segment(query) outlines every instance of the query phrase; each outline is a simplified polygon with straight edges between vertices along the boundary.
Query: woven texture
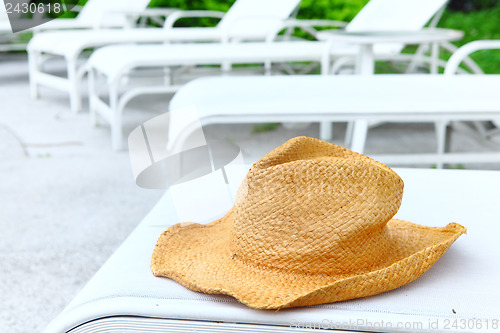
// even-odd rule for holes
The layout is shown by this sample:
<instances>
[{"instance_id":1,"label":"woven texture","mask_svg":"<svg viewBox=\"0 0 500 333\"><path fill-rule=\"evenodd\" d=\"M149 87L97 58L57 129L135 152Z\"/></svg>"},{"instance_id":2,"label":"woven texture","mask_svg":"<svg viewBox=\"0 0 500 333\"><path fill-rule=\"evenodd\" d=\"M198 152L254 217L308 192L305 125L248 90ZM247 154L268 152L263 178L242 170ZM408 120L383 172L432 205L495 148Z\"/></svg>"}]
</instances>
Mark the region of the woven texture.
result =
<instances>
[{"instance_id":1,"label":"woven texture","mask_svg":"<svg viewBox=\"0 0 500 333\"><path fill-rule=\"evenodd\" d=\"M207 293L218 293L230 295L252 308L273 309L326 303L373 295L399 287L416 279L433 265L466 229L453 222L442 228L427 227L392 218L400 207L403 191L403 182L397 174L385 165L344 148L312 138L299 137L290 140L265 156L253 165L239 188L234 206L223 218L206 225L183 223L172 226L159 237L152 258L151 267L154 275L172 278L190 289Z\"/></svg>"}]
</instances>

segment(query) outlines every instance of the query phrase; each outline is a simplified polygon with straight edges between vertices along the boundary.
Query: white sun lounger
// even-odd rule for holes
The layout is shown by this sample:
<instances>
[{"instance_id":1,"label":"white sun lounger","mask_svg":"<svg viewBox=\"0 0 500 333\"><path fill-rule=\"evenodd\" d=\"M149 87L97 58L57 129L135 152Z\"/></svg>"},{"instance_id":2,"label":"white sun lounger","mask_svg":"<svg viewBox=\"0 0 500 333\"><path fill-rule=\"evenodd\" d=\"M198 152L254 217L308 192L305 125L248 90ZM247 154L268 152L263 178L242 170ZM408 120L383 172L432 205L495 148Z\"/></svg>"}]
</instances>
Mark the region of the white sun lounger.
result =
<instances>
[{"instance_id":1,"label":"white sun lounger","mask_svg":"<svg viewBox=\"0 0 500 333\"><path fill-rule=\"evenodd\" d=\"M500 120L500 99L497 91L500 84L500 75L396 75L350 76L312 76L226 77L197 79L186 84L175 94L170 103L169 108L171 119L169 135L169 147L182 147L184 141L199 127L199 121L203 125L218 123L317 122L344 122L355 121L351 149L363 153L365 144L368 122L428 122L441 123L452 120ZM436 151L440 154L407 154L375 156L383 162L393 164L405 164L485 162L500 162L500 152L470 153L443 153L443 147L439 146ZM192 110L197 115L193 123L193 117L182 117L186 110ZM445 127L437 126L439 138L444 138Z\"/></svg>"},{"instance_id":2,"label":"white sun lounger","mask_svg":"<svg viewBox=\"0 0 500 333\"><path fill-rule=\"evenodd\" d=\"M117 46L105 47L98 50L91 56L87 64L89 71L89 94L92 123L96 124L96 114L110 124L112 133L112 145L115 150L121 149L123 144L122 131L122 116L123 108L129 100L140 94L174 92L179 89L178 85L145 86L134 88L130 88L122 94L120 90L122 79L128 75L130 71L139 68L157 68L161 73L161 68L172 66L195 65L219 65L225 62L230 62L234 64L268 64L272 62L303 61L326 62L323 60L329 56L325 49L326 43L310 41L312 42L277 42L269 43L261 42L220 44L216 43L202 44L188 44L163 46L157 45L125 46ZM100 92L97 87L100 77L104 77L109 90L109 104L99 97Z\"/></svg>"},{"instance_id":3,"label":"white sun lounger","mask_svg":"<svg viewBox=\"0 0 500 333\"><path fill-rule=\"evenodd\" d=\"M138 16L142 11L143 13L151 0L88 0L81 9L76 17L71 19L57 19L47 22L40 26L35 27L32 29L38 31L47 30L71 29L110 28L124 27L128 25L127 15L134 14ZM0 11L6 12L1 0L2 7ZM3 24L0 30L4 29ZM11 29L9 24L8 30Z\"/></svg>"},{"instance_id":4,"label":"white sun lounger","mask_svg":"<svg viewBox=\"0 0 500 333\"><path fill-rule=\"evenodd\" d=\"M416 223L431 226L443 226L450 222L460 223L468 229L436 264L420 278L409 284L394 290L374 296L336 303L276 311L256 310L250 309L228 296L203 294L189 290L170 279L153 277L150 268L150 260L157 237L170 225L184 220L178 220L171 192L167 192L154 208L67 307L46 329L44 333L79 332L304 332L319 332L327 329L338 332L356 331L371 332L496 332L499 326L500 290L498 286L500 267L496 262L496 254L500 253L498 213L498 203L500 199L500 173L492 171L396 169L406 185L403 201L397 217ZM197 185L184 197L190 210L197 210L210 221L214 214L221 215L229 209L220 203L225 201L224 177L220 173L211 175L212 179L203 186Z\"/></svg>"},{"instance_id":5,"label":"white sun lounger","mask_svg":"<svg viewBox=\"0 0 500 333\"><path fill-rule=\"evenodd\" d=\"M204 125L213 123L316 122L355 121L354 129L346 134L346 142L350 142L353 150L363 153L367 136L368 124L372 122L434 122L436 126L437 154L386 155L377 157L385 163L402 164L436 163L439 168L443 163L472 162L500 162L500 152L468 153L445 153L447 123L451 121L500 121L500 99L496 91L500 83L500 75L455 75L460 64L471 53L481 49L494 49L500 47L500 41L486 40L468 43L452 55L445 69L445 75L384 75L362 76L294 76L213 78L199 79L191 82L179 90L170 102L169 111L173 114L170 128L169 147L181 146L201 121ZM183 117L184 110L194 110L196 117Z\"/></svg>"},{"instance_id":6,"label":"white sun lounger","mask_svg":"<svg viewBox=\"0 0 500 333\"><path fill-rule=\"evenodd\" d=\"M84 66L79 66L78 59L83 50L111 44L129 43L174 42L186 42L221 41L226 38L237 39L242 38L248 40L264 40L270 30L274 30L277 25L292 14L301 0L238 0L226 14L212 11L178 12L173 18L188 16L209 16L222 18L218 25L212 28L174 28L172 19L167 19L165 29L155 28L131 29L101 29L93 31L68 31L44 33L36 35L29 43L28 48L31 91L33 97L38 97L38 86L46 86L70 93L71 108L75 113L81 109L81 100L79 86L80 81L85 73ZM52 75L43 71L42 64L48 56L59 56L65 59L67 67L67 78Z\"/></svg>"},{"instance_id":7,"label":"white sun lounger","mask_svg":"<svg viewBox=\"0 0 500 333\"><path fill-rule=\"evenodd\" d=\"M41 31L73 29L115 28L132 27L135 20L140 16L145 17L165 15L172 13L175 9L159 8L146 8L151 0L88 0L79 12L76 18L70 19L55 19L30 29L38 34ZM0 33L15 39L16 35L12 33L11 26L9 22L3 0L0 0ZM0 51L5 50L19 50L26 49L26 44L17 43L5 44L0 41ZM29 19L24 19L28 22Z\"/></svg>"}]
</instances>

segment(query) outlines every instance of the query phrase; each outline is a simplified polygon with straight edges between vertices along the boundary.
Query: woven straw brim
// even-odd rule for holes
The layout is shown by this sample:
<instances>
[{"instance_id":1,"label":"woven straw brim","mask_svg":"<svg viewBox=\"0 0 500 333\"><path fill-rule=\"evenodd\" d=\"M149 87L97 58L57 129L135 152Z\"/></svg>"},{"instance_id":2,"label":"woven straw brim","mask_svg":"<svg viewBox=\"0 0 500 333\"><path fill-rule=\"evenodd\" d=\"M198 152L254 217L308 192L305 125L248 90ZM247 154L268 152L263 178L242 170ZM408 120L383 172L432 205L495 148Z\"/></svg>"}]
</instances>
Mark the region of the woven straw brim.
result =
<instances>
[{"instance_id":1,"label":"woven straw brim","mask_svg":"<svg viewBox=\"0 0 500 333\"><path fill-rule=\"evenodd\" d=\"M466 231L464 227L453 222L442 228L427 227L396 219L391 220L386 226L391 244L391 251L384 260L373 265L367 270L349 275L335 275L309 274L287 271L246 263L231 253L230 247L232 216L231 210L225 217L206 225L192 223L173 225L160 236L153 253L151 267L154 275L168 277L193 290L207 293L231 295L248 306L257 309L274 309L328 303L373 295L397 288L416 279L429 269L445 252L458 237Z\"/></svg>"}]
</instances>

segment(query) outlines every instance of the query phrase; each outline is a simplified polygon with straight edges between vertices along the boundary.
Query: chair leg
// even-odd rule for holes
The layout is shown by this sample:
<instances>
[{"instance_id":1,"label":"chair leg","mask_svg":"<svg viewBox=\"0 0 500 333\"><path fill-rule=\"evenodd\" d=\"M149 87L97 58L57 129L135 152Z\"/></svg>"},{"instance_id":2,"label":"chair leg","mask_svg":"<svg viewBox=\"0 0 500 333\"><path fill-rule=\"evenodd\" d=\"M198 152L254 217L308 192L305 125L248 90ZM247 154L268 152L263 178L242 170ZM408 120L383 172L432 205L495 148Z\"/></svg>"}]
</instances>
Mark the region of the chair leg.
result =
<instances>
[{"instance_id":1,"label":"chair leg","mask_svg":"<svg viewBox=\"0 0 500 333\"><path fill-rule=\"evenodd\" d=\"M122 110L119 109L118 104L118 92L117 87L112 85L109 92L111 117L110 121L112 142L112 148L115 152L123 149L123 145L122 140L123 142L122 123Z\"/></svg>"},{"instance_id":2,"label":"chair leg","mask_svg":"<svg viewBox=\"0 0 500 333\"><path fill-rule=\"evenodd\" d=\"M352 139L354 127L355 122L351 121L350 121L348 122L347 123L345 137L344 143L344 147L350 147L352 143Z\"/></svg>"},{"instance_id":3,"label":"chair leg","mask_svg":"<svg viewBox=\"0 0 500 333\"><path fill-rule=\"evenodd\" d=\"M447 130L448 122L446 121L436 121L435 124L436 139L437 145L437 155L440 156L444 155L444 154L447 149L446 145L447 143ZM436 165L437 169L442 169L444 166L443 162L439 161Z\"/></svg>"},{"instance_id":4,"label":"chair leg","mask_svg":"<svg viewBox=\"0 0 500 333\"><path fill-rule=\"evenodd\" d=\"M39 70L38 58L39 52L35 51L29 51L28 54L29 74L30 94L33 99L38 99L39 97L39 91L38 87L37 78Z\"/></svg>"},{"instance_id":5,"label":"chair leg","mask_svg":"<svg viewBox=\"0 0 500 333\"><path fill-rule=\"evenodd\" d=\"M353 131L352 140L352 144L350 148L353 151L363 154L365 146L368 128L368 121L365 119L355 120Z\"/></svg>"},{"instance_id":6,"label":"chair leg","mask_svg":"<svg viewBox=\"0 0 500 333\"><path fill-rule=\"evenodd\" d=\"M324 122L320 122L320 138L325 141L329 141L332 140L332 124L331 122L323 121Z\"/></svg>"},{"instance_id":7,"label":"chair leg","mask_svg":"<svg viewBox=\"0 0 500 333\"><path fill-rule=\"evenodd\" d=\"M438 74L438 69L439 49L439 44L435 42L436 43L432 43L431 50L431 74Z\"/></svg>"},{"instance_id":8,"label":"chair leg","mask_svg":"<svg viewBox=\"0 0 500 333\"><path fill-rule=\"evenodd\" d=\"M77 73L77 66L76 59L67 59L67 64L69 91L70 105L72 113L78 113L81 109L81 98L79 89L80 89L79 81L80 79Z\"/></svg>"},{"instance_id":9,"label":"chair leg","mask_svg":"<svg viewBox=\"0 0 500 333\"><path fill-rule=\"evenodd\" d=\"M171 67L163 67L163 83L165 86L169 86L173 84L173 74L171 69L169 68ZM126 77L128 77L127 75Z\"/></svg>"},{"instance_id":10,"label":"chair leg","mask_svg":"<svg viewBox=\"0 0 500 333\"><path fill-rule=\"evenodd\" d=\"M225 74L229 74L227 73L231 72L232 68L232 63L226 61L221 64L221 69L224 75Z\"/></svg>"},{"instance_id":11,"label":"chair leg","mask_svg":"<svg viewBox=\"0 0 500 333\"><path fill-rule=\"evenodd\" d=\"M272 73L272 65L271 61L266 60L264 63L264 69L265 75L271 75Z\"/></svg>"},{"instance_id":12,"label":"chair leg","mask_svg":"<svg viewBox=\"0 0 500 333\"><path fill-rule=\"evenodd\" d=\"M89 108L90 120L91 126L96 127L99 125L98 123L96 111L96 100L98 97L97 88L97 84L96 82L97 76L94 69L90 69L88 74L89 94Z\"/></svg>"},{"instance_id":13,"label":"chair leg","mask_svg":"<svg viewBox=\"0 0 500 333\"><path fill-rule=\"evenodd\" d=\"M122 144L123 139L122 126L121 113L116 112L113 117L113 119L111 125L112 145L112 149L115 151L119 151L123 149L123 142Z\"/></svg>"}]
</instances>

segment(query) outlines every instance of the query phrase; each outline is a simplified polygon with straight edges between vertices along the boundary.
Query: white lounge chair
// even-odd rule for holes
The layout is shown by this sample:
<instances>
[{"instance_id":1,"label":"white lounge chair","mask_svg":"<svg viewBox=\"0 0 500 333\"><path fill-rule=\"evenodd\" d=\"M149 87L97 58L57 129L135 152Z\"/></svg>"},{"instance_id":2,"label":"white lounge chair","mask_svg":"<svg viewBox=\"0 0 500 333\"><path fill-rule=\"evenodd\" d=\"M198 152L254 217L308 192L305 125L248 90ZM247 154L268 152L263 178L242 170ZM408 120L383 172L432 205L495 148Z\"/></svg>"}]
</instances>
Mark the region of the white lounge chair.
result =
<instances>
[{"instance_id":1,"label":"white lounge chair","mask_svg":"<svg viewBox=\"0 0 500 333\"><path fill-rule=\"evenodd\" d=\"M79 83L85 73L84 66L78 66L78 59L84 49L99 47L108 44L128 43L167 42L165 41L180 42L219 41L231 39L261 40L265 39L270 29L275 28L278 23L290 16L298 5L301 0L238 0L226 14L212 11L179 12L166 21L165 29L156 29L152 28L119 30L113 29L101 29L97 31L68 31L39 34L32 39L28 46L30 82L32 97L38 97L38 86L42 85L68 92L70 96L71 108L75 113L81 109L81 100ZM172 25L176 18L190 16L209 16L222 18L218 25L212 28L173 28ZM42 65L47 55L64 57L67 67L68 78L63 78L43 72Z\"/></svg>"},{"instance_id":2,"label":"white lounge chair","mask_svg":"<svg viewBox=\"0 0 500 333\"><path fill-rule=\"evenodd\" d=\"M400 288L374 296L336 303L275 311L249 309L232 297L194 292L167 278L157 278L152 275L150 267L151 255L158 237L169 225L187 221L178 213L181 206L202 217L192 222L206 223L215 215L222 216L232 204L221 171L206 176L182 196L169 190L132 233L63 311L46 329L44 333L77 332L273 332L279 333L308 332L442 332L451 331L463 324L464 331L494 331L497 326L500 292L497 282L500 266L492 262L491 256L500 252L498 214L500 173L496 171L402 169L395 169L405 183L404 197L397 218L431 226L442 226L451 221L456 221L468 228L470 232L459 238L450 251L419 279ZM242 177L233 181L239 184Z\"/></svg>"},{"instance_id":3,"label":"white lounge chair","mask_svg":"<svg viewBox=\"0 0 500 333\"><path fill-rule=\"evenodd\" d=\"M115 151L123 148L122 125L122 116L123 110L128 101L141 94L172 93L178 90L182 85L166 84L146 87L142 86L129 88L122 93L122 79L128 75L132 69L157 69L162 74L161 68L172 66L207 65L218 65L229 62L235 64L269 64L273 62L300 61L308 61L321 62L323 57L327 57L326 43L311 41L294 42L275 42L271 43L261 42L235 43L221 44L217 43L185 44L163 46L153 45L128 45L105 47L98 50L92 55L88 62L89 72L89 96L91 120L92 124L97 125L99 120L105 120L111 127L112 146ZM104 81L109 88L109 103L100 98L102 88L98 89Z\"/></svg>"},{"instance_id":4,"label":"white lounge chair","mask_svg":"<svg viewBox=\"0 0 500 333\"><path fill-rule=\"evenodd\" d=\"M392 74L394 75L350 76L313 76L230 77L197 79L183 86L173 97L169 106L170 117L168 146L174 151L180 151L186 140L201 124L226 123L307 122L336 122L355 121L351 149L363 153L369 122L433 122L440 124L450 121L471 121L500 120L500 100L496 91L500 83L500 75L420 75ZM426 164L461 163L500 162L500 152L468 153L444 153L445 126L437 126L438 154L407 154L374 156L383 162L393 164ZM468 44L450 60L447 72L452 71L467 53L461 51L470 49ZM182 115L188 111L196 113L197 117L186 117Z\"/></svg>"},{"instance_id":5,"label":"white lounge chair","mask_svg":"<svg viewBox=\"0 0 500 333\"><path fill-rule=\"evenodd\" d=\"M77 17L70 19L57 19L47 22L40 26L34 27L33 30L38 31L50 30L71 29L109 28L119 28L127 26L131 22L127 19L127 15L137 15L145 10L151 0L88 0L78 13Z\"/></svg>"},{"instance_id":6,"label":"white lounge chair","mask_svg":"<svg viewBox=\"0 0 500 333\"><path fill-rule=\"evenodd\" d=\"M378 2L371 0L363 9L348 25L345 30L352 33L361 32L395 32L418 31L426 25L432 28L436 27L449 0L426 0L422 1L406 0L386 0ZM391 60L408 62L407 72L412 72L419 65L426 61L430 62L431 72L436 73L439 60L438 49L434 48L430 59L423 56L429 50L429 45L421 45L414 55L402 54L405 43L380 43L373 46L373 52L375 59L383 61ZM356 57L360 52L360 45L346 44L334 44L336 56L331 58L332 62L329 72L333 74L338 73L344 66L349 65L353 66L356 62ZM332 136L330 123L324 122L321 125L322 139L329 140ZM351 132L354 125L350 123L347 132ZM439 43L449 49L449 43Z\"/></svg>"},{"instance_id":7,"label":"white lounge chair","mask_svg":"<svg viewBox=\"0 0 500 333\"><path fill-rule=\"evenodd\" d=\"M49 30L97 28L101 29L108 28L117 28L134 27L137 17L144 17L165 16L173 12L176 9L168 8L146 8L151 0L89 0L81 9L75 19L71 20L54 20L35 28L36 30L43 31Z\"/></svg>"},{"instance_id":8,"label":"white lounge chair","mask_svg":"<svg viewBox=\"0 0 500 333\"><path fill-rule=\"evenodd\" d=\"M121 28L133 26L135 21L139 16L146 17L166 15L172 12L172 9L160 8L155 8L145 9L151 0L88 0L85 5L80 9L76 18L70 19L55 19L35 27L29 30L36 32L53 30L74 29L109 28ZM12 39L17 36L12 33L11 26L9 22L3 0L0 0L0 33L3 35L9 35ZM2 49L8 50L25 49L27 44L19 44L1 45ZM28 21L28 19L22 19Z\"/></svg>"},{"instance_id":9,"label":"white lounge chair","mask_svg":"<svg viewBox=\"0 0 500 333\"><path fill-rule=\"evenodd\" d=\"M445 7L449 0L371 0L366 5L353 19L344 29L348 32L395 32L418 31L426 25L430 28L435 28L441 17ZM402 55L401 52L406 44L403 43L376 44L373 51L376 58L380 60L412 60L418 62L426 48L423 47L418 51L417 58L412 55L406 56ZM344 65L353 61L355 57L359 52L359 45L345 44L334 44L333 46L336 50L337 57L333 59L333 66L330 72L335 73Z\"/></svg>"}]
</instances>

